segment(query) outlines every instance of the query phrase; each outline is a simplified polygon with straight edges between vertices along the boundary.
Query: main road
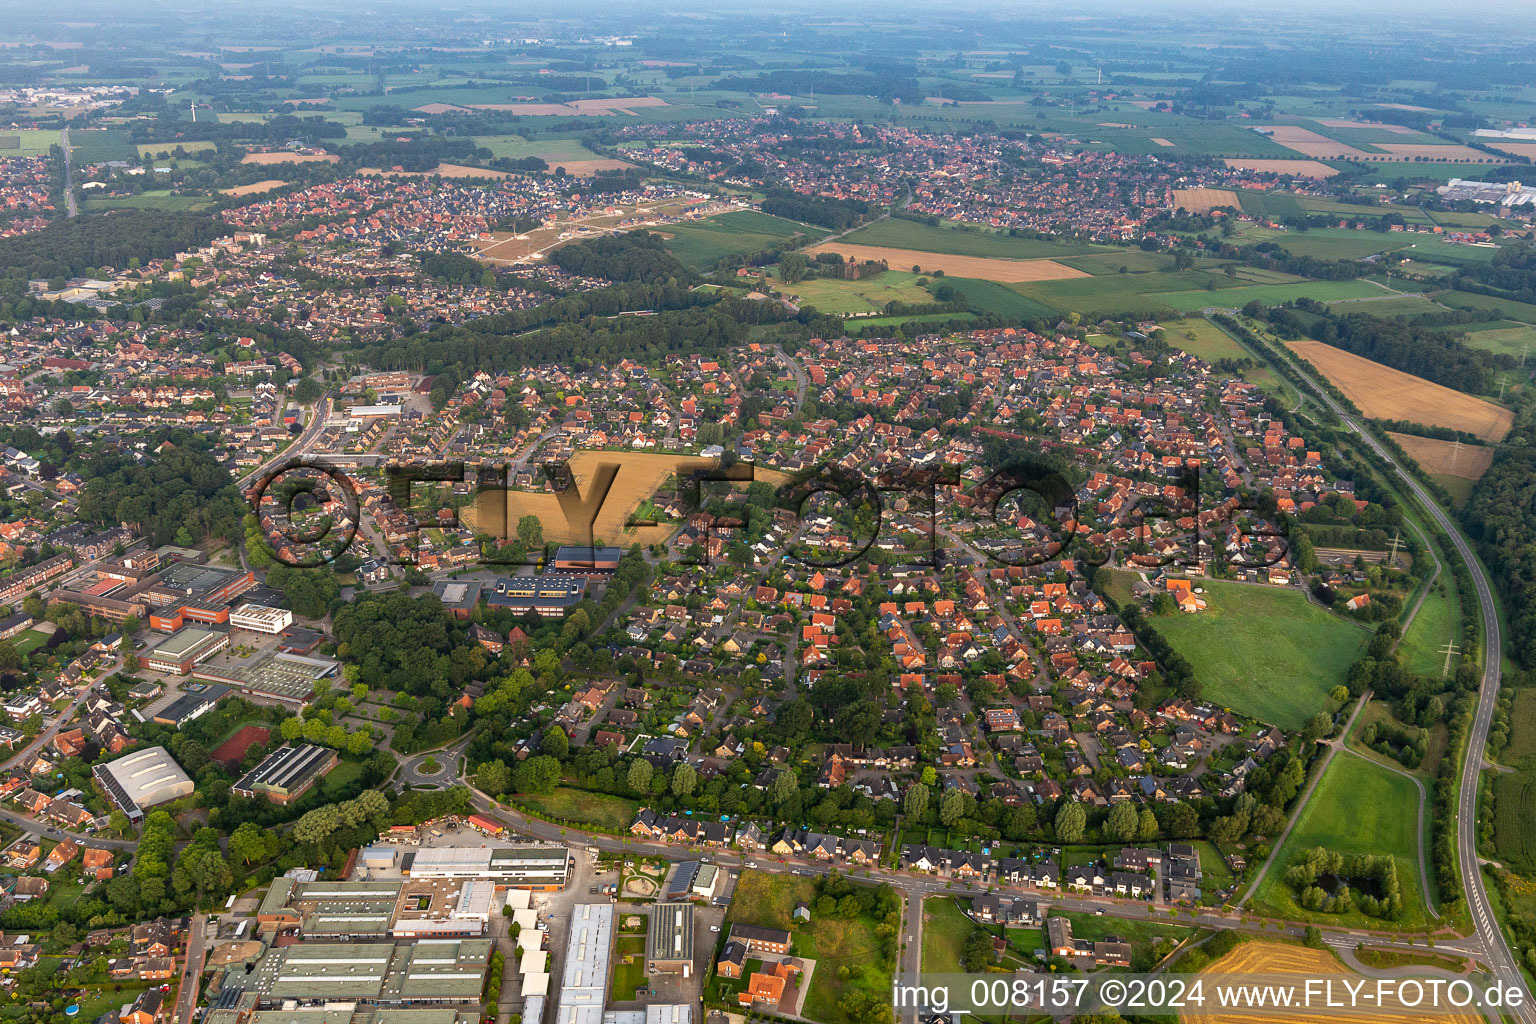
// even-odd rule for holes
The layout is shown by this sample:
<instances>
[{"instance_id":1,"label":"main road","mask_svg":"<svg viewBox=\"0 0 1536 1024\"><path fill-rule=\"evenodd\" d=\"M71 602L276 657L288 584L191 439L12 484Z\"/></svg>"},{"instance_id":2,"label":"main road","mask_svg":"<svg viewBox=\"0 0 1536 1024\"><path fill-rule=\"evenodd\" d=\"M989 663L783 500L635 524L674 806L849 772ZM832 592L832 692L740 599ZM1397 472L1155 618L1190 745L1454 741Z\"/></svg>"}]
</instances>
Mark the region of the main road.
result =
<instances>
[{"instance_id":1,"label":"main road","mask_svg":"<svg viewBox=\"0 0 1536 1024\"><path fill-rule=\"evenodd\" d=\"M1278 357L1313 390L1333 413L1377 455L1393 468L1424 510L1446 534L1469 571L1482 613L1484 644L1484 671L1479 685L1478 700L1461 773L1457 814L1457 846L1460 874L1474 928L1485 948L1484 958L1504 986L1517 986L1524 995L1521 1006L1509 1013L1526 1024L1536 1024L1536 1013L1519 963L1497 921L1487 893L1477 849L1476 809L1485 748L1501 681L1502 646L1500 624L1492 587L1482 566L1460 528L1413 476L1402 468L1391 453L1327 392L1311 374L1281 352ZM1262 357L1271 359L1271 353L1261 352Z\"/></svg>"}]
</instances>

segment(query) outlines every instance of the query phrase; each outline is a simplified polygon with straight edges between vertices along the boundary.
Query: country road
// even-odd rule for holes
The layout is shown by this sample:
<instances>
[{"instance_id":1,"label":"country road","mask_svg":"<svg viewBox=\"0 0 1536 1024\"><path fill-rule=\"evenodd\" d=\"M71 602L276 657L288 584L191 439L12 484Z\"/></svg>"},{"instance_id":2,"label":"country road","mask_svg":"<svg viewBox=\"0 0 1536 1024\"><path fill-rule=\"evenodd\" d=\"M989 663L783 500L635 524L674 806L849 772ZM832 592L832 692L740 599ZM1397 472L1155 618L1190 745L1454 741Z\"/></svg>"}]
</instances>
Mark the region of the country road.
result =
<instances>
[{"instance_id":1,"label":"country road","mask_svg":"<svg viewBox=\"0 0 1536 1024\"><path fill-rule=\"evenodd\" d=\"M1487 740L1501 681L1502 644L1500 623L1492 587L1482 565L1457 523L1448 515L1414 477L1402 469L1393 455L1322 387L1316 379L1282 352L1278 357L1317 394L1333 414L1387 464L1391 466L1425 511L1448 537L1469 571L1483 618L1484 670L1479 686L1477 706L1462 767L1457 808L1457 840L1458 866L1473 924L1485 950L1484 956L1503 985L1518 987L1524 996L1521 1006L1511 1009L1511 1016L1527 1024L1536 1024L1536 1012L1521 967L1499 926L1483 878L1478 854L1476 813L1480 777ZM1260 351L1259 356L1270 361L1271 354Z\"/></svg>"}]
</instances>

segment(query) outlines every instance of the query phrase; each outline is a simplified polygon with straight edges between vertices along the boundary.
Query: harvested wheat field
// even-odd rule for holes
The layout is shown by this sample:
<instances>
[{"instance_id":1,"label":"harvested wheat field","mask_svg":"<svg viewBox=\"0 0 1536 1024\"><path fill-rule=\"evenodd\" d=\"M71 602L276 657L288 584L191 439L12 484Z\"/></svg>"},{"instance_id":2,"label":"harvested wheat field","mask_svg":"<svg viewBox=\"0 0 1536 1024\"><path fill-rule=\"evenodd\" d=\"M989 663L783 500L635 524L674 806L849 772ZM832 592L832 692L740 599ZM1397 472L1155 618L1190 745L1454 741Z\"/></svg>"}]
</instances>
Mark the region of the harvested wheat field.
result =
<instances>
[{"instance_id":1,"label":"harvested wheat field","mask_svg":"<svg viewBox=\"0 0 1536 1024\"><path fill-rule=\"evenodd\" d=\"M282 151L278 152L248 153L242 158L242 163L253 164L272 164L318 162L338 163L340 159L339 155L333 154L303 154Z\"/></svg>"},{"instance_id":2,"label":"harvested wheat field","mask_svg":"<svg viewBox=\"0 0 1536 1024\"><path fill-rule=\"evenodd\" d=\"M1330 380L1366 417L1402 420L1466 431L1490 441L1500 441L1509 431L1514 416L1508 409L1383 365L1315 340L1286 341L1288 347Z\"/></svg>"},{"instance_id":3,"label":"harvested wheat field","mask_svg":"<svg viewBox=\"0 0 1536 1024\"><path fill-rule=\"evenodd\" d=\"M1227 189L1207 188L1172 189L1173 205L1175 209L1183 209L1191 213L1205 213L1218 207L1230 207L1240 209L1240 202L1235 192Z\"/></svg>"},{"instance_id":4,"label":"harvested wheat field","mask_svg":"<svg viewBox=\"0 0 1536 1024\"><path fill-rule=\"evenodd\" d=\"M1176 144L1165 138L1157 137L1153 137L1149 140L1158 146L1170 148L1174 148Z\"/></svg>"},{"instance_id":5,"label":"harvested wheat field","mask_svg":"<svg viewBox=\"0 0 1536 1024\"><path fill-rule=\"evenodd\" d=\"M220 190L221 194L239 197L267 192L289 183L279 179L268 179L249 184Z\"/></svg>"},{"instance_id":6,"label":"harvested wheat field","mask_svg":"<svg viewBox=\"0 0 1536 1024\"><path fill-rule=\"evenodd\" d=\"M878 246L857 245L835 242L816 246L806 250L809 255L832 252L856 261L886 261L891 268L905 270L917 265L926 273L942 270L946 275L987 280L1003 283L1032 282L1086 277L1091 275L1048 259L1020 260L963 256Z\"/></svg>"},{"instance_id":7,"label":"harvested wheat field","mask_svg":"<svg viewBox=\"0 0 1536 1024\"><path fill-rule=\"evenodd\" d=\"M1346 157L1360 159L1368 158L1369 154L1352 146L1338 142L1311 130L1295 126L1263 126L1273 142L1312 158L1327 158Z\"/></svg>"},{"instance_id":8,"label":"harvested wheat field","mask_svg":"<svg viewBox=\"0 0 1536 1024\"><path fill-rule=\"evenodd\" d=\"M1252 170L1259 172L1304 176L1316 178L1328 178L1339 174L1338 170L1316 160L1230 158L1223 161L1228 168Z\"/></svg>"},{"instance_id":9,"label":"harvested wheat field","mask_svg":"<svg viewBox=\"0 0 1536 1024\"><path fill-rule=\"evenodd\" d=\"M659 453L642 453L582 450L571 456L569 463L580 499L563 508L560 500L554 493L521 491L491 491L480 494L474 505L459 512L466 527L504 537L515 536L518 519L529 514L540 517L545 541L561 544L588 543L582 524L592 522L590 542L601 544L653 544L668 539L674 526L628 527L624 526L641 502L650 498L674 473L714 467L718 460ZM599 505L594 485L599 467L606 464L618 467L605 497ZM790 478L786 473L756 466L754 476L778 487Z\"/></svg>"},{"instance_id":10,"label":"harvested wheat field","mask_svg":"<svg viewBox=\"0 0 1536 1024\"><path fill-rule=\"evenodd\" d=\"M1456 476L1475 481L1481 477L1491 464L1495 451L1492 446L1458 445L1449 441L1412 435L1389 432L1390 437L1429 474Z\"/></svg>"},{"instance_id":11,"label":"harvested wheat field","mask_svg":"<svg viewBox=\"0 0 1536 1024\"><path fill-rule=\"evenodd\" d=\"M1403 161L1475 163L1503 163L1503 159L1467 146L1451 144L1374 143L1375 148L1385 151L1387 156L1371 154L1365 158L1375 161Z\"/></svg>"},{"instance_id":12,"label":"harvested wheat field","mask_svg":"<svg viewBox=\"0 0 1536 1024\"><path fill-rule=\"evenodd\" d=\"M1200 971L1201 976L1252 975L1252 982L1231 976L1220 984L1276 984L1300 987L1307 978L1361 979L1365 977L1344 967L1331 952L1301 946L1250 939ZM1347 1024L1413 1024L1429 1019L1454 1024L1481 1024L1483 1017L1472 1011L1427 1015L1420 1009L1371 1003L1368 1012L1343 1013L1331 1008L1325 1013L1271 1012L1218 1006L1214 993L1208 991L1204 1009L1183 1011L1182 1019L1218 1022L1222 1024L1293 1024L1305 1020L1325 1020ZM1342 993L1342 984L1335 986L1335 993Z\"/></svg>"},{"instance_id":13,"label":"harvested wheat field","mask_svg":"<svg viewBox=\"0 0 1536 1024\"><path fill-rule=\"evenodd\" d=\"M1493 148L1512 155L1536 160L1536 142L1531 143L1489 142L1488 144Z\"/></svg>"}]
</instances>

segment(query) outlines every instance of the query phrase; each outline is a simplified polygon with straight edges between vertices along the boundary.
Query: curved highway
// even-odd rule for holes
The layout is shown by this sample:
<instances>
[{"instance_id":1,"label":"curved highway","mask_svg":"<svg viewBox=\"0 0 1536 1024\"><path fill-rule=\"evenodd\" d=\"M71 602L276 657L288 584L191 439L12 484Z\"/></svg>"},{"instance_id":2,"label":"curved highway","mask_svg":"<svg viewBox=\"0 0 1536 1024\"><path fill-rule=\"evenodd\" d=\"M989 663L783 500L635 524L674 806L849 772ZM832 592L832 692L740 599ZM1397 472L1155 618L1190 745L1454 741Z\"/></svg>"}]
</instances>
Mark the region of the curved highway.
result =
<instances>
[{"instance_id":1,"label":"curved highway","mask_svg":"<svg viewBox=\"0 0 1536 1024\"><path fill-rule=\"evenodd\" d=\"M1426 514L1443 530L1468 569L1482 611L1484 644L1484 671L1461 774L1457 815L1457 847L1461 878L1474 928L1485 949L1484 958L1504 986L1517 986L1524 995L1521 1007L1509 1013L1520 1021L1536 1024L1536 1013L1519 964L1498 923L1487 894L1476 846L1476 811L1483 758L1501 678L1502 645L1500 627L1492 587L1483 568L1461 530L1420 483L1397 463L1393 455L1325 390L1312 375L1282 352L1278 356L1314 391L1342 423L1391 466L1418 501ZM1270 352L1260 354L1271 359Z\"/></svg>"}]
</instances>

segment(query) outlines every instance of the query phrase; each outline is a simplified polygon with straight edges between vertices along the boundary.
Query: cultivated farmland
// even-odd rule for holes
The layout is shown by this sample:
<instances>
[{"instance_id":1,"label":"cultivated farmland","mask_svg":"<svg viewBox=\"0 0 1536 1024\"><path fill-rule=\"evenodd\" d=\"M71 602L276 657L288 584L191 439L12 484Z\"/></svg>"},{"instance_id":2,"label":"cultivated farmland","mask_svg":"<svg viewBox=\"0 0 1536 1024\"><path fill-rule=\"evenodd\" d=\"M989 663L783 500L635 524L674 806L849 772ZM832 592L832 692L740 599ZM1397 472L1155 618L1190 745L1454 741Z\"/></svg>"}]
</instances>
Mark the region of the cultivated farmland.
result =
<instances>
[{"instance_id":1,"label":"cultivated farmland","mask_svg":"<svg viewBox=\"0 0 1536 1024\"><path fill-rule=\"evenodd\" d=\"M1317 160L1283 159L1229 158L1224 161L1227 167L1279 174L1287 174L1320 178L1327 178L1337 175L1339 170Z\"/></svg>"},{"instance_id":2,"label":"cultivated farmland","mask_svg":"<svg viewBox=\"0 0 1536 1024\"><path fill-rule=\"evenodd\" d=\"M1289 944L1250 940L1204 968L1202 973L1213 975L1263 975L1296 976L1295 985L1305 978L1339 976L1353 979L1361 977L1348 971L1330 951ZM1210 1009L1184 1012L1184 1019L1219 1021L1223 1024L1290 1024L1298 1019L1295 1012L1236 1011L1230 1008L1217 1009L1212 1004ZM1326 1019L1343 1024L1414 1024L1425 1019L1422 1010L1402 1008L1393 1013L1396 1003L1380 1007L1373 1006L1369 1013L1349 1014L1330 1010ZM1460 1012L1455 1014L1437 1014L1434 1019L1451 1024L1475 1024L1483 1019L1475 1013Z\"/></svg>"},{"instance_id":3,"label":"cultivated farmland","mask_svg":"<svg viewBox=\"0 0 1536 1024\"><path fill-rule=\"evenodd\" d=\"M1011 283L1056 280L1089 277L1087 273L1048 259L1020 260L992 259L895 248L858 245L840 241L819 245L807 250L810 256L832 251L854 261L885 260L892 269L905 269L916 266L926 273L942 271L947 275L976 278Z\"/></svg>"},{"instance_id":4,"label":"cultivated farmland","mask_svg":"<svg viewBox=\"0 0 1536 1024\"><path fill-rule=\"evenodd\" d=\"M1508 409L1380 364L1318 341L1303 340L1286 343L1297 355L1306 360L1329 380L1368 417L1412 421L1469 432L1491 441L1501 440L1510 429L1514 416Z\"/></svg>"},{"instance_id":5,"label":"cultivated farmland","mask_svg":"<svg viewBox=\"0 0 1536 1024\"><path fill-rule=\"evenodd\" d=\"M1461 477L1472 480L1479 479L1491 464L1495 452L1491 446L1457 445L1453 442L1398 433L1389 433L1390 437L1429 474Z\"/></svg>"},{"instance_id":6,"label":"cultivated farmland","mask_svg":"<svg viewBox=\"0 0 1536 1024\"><path fill-rule=\"evenodd\" d=\"M1228 189L1208 188L1172 189L1174 209L1182 208L1192 213L1204 213L1219 207L1241 208L1236 193Z\"/></svg>"},{"instance_id":7,"label":"cultivated farmland","mask_svg":"<svg viewBox=\"0 0 1536 1024\"><path fill-rule=\"evenodd\" d=\"M303 154L284 151L248 153L242 157L241 163L266 165L288 163L320 162L339 163L340 157L335 154L317 154L313 153Z\"/></svg>"}]
</instances>

